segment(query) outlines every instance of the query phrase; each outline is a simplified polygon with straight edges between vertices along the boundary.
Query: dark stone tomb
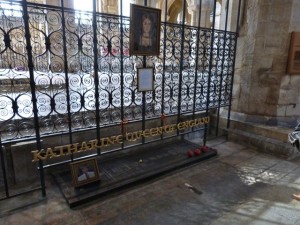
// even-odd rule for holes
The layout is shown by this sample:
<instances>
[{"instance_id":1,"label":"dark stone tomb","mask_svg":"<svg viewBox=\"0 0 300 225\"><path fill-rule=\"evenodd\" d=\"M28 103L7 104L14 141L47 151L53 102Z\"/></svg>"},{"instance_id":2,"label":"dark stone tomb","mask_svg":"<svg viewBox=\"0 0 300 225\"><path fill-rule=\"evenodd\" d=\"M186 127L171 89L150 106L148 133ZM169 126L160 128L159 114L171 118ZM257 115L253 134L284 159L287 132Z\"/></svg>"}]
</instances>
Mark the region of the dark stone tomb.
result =
<instances>
[{"instance_id":1,"label":"dark stone tomb","mask_svg":"<svg viewBox=\"0 0 300 225\"><path fill-rule=\"evenodd\" d=\"M98 163L100 175L100 182L93 183L79 188L73 188L72 179L70 168L62 169L52 173L54 178L71 208L99 197L103 197L121 190L123 190L139 183L144 182L180 168L197 163L217 155L217 150L210 148L205 152L203 152L199 155L195 155L190 158L187 153L190 150L194 150L200 147L199 146L187 141L176 141L157 147L152 147L147 149L132 152L108 159L102 159L98 157Z\"/></svg>"}]
</instances>

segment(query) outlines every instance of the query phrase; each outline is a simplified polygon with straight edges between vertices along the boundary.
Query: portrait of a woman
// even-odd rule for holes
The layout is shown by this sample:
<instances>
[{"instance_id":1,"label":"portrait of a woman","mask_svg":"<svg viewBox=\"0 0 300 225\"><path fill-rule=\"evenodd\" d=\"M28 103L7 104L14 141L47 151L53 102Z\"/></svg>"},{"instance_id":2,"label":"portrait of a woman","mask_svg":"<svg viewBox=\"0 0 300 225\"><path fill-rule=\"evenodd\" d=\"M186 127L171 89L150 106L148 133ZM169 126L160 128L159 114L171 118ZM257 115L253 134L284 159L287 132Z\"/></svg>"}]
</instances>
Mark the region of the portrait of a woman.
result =
<instances>
[{"instance_id":1,"label":"portrait of a woman","mask_svg":"<svg viewBox=\"0 0 300 225\"><path fill-rule=\"evenodd\" d=\"M139 39L138 48L139 50L143 50L147 51L151 50L152 46L153 46L152 43L156 41L151 39L153 39L153 33L152 28L153 20L149 13L148 15L147 13L142 15L141 24L141 34Z\"/></svg>"},{"instance_id":2,"label":"portrait of a woman","mask_svg":"<svg viewBox=\"0 0 300 225\"><path fill-rule=\"evenodd\" d=\"M135 5L132 4L131 10L131 36L130 34L131 41L130 50L131 54L142 55L159 55L159 46L160 24L160 15L161 11L157 9L146 7Z\"/></svg>"}]
</instances>

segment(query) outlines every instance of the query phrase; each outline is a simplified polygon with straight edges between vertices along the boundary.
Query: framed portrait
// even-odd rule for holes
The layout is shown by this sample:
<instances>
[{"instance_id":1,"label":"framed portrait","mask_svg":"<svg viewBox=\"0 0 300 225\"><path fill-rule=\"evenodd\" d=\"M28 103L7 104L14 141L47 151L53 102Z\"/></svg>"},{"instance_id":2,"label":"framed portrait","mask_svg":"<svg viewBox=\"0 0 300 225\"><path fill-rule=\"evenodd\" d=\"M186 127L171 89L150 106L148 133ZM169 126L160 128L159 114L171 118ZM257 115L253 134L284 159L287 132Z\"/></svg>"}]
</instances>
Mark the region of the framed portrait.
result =
<instances>
[{"instance_id":1,"label":"framed portrait","mask_svg":"<svg viewBox=\"0 0 300 225\"><path fill-rule=\"evenodd\" d=\"M133 4L131 4L130 30L130 47L129 51L130 55L159 55L160 45L160 38L161 16L161 9L152 8Z\"/></svg>"},{"instance_id":2,"label":"framed portrait","mask_svg":"<svg viewBox=\"0 0 300 225\"><path fill-rule=\"evenodd\" d=\"M154 81L153 77L154 69L153 67L149 68L138 68L137 71L137 75L138 91L142 92L143 91L152 91L154 88Z\"/></svg>"},{"instance_id":3,"label":"framed portrait","mask_svg":"<svg viewBox=\"0 0 300 225\"><path fill-rule=\"evenodd\" d=\"M100 180L99 171L97 161L94 157L93 159L88 159L75 162L71 163L71 171L73 183L74 187L80 187L90 183L92 183Z\"/></svg>"}]
</instances>

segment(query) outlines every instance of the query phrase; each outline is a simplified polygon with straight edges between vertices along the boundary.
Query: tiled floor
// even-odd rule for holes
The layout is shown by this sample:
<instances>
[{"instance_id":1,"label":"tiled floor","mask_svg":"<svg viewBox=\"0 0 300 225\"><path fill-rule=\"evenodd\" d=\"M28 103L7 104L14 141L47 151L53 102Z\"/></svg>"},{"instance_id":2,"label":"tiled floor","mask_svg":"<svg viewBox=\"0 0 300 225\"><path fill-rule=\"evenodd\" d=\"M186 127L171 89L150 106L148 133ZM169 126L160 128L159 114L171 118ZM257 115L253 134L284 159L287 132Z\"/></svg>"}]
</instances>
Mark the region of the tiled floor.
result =
<instances>
[{"instance_id":1,"label":"tiled floor","mask_svg":"<svg viewBox=\"0 0 300 225\"><path fill-rule=\"evenodd\" d=\"M233 225L237 224L276 225L300 224L300 202L293 199L291 194L300 191L300 156L288 161L269 155L259 153L247 147L221 139L217 139L208 143L218 150L218 156L181 170L106 198L98 199L76 208L70 209L59 190L49 176L47 180L47 197L43 199L39 192L0 202L0 225L70 224L141 225L152 225L156 224L171 225L178 224L187 225L191 224Z\"/></svg>"}]
</instances>

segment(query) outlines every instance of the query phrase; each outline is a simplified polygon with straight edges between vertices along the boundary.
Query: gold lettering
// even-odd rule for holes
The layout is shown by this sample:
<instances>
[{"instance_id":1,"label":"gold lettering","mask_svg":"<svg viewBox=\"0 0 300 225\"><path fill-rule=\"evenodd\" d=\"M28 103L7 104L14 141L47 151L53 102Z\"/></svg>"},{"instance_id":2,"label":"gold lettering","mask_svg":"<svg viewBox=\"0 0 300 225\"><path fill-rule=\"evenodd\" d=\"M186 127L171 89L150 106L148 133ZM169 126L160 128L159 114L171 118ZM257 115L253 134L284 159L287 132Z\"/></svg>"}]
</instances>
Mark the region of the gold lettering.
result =
<instances>
[{"instance_id":1,"label":"gold lettering","mask_svg":"<svg viewBox=\"0 0 300 225\"><path fill-rule=\"evenodd\" d=\"M150 132L149 129L145 129L143 132L143 136L145 137L149 137L150 136Z\"/></svg>"},{"instance_id":2,"label":"gold lettering","mask_svg":"<svg viewBox=\"0 0 300 225\"><path fill-rule=\"evenodd\" d=\"M123 136L121 135L117 135L119 136L112 136L109 138L107 138L107 145L111 145L115 144L115 142L119 144L123 143Z\"/></svg>"},{"instance_id":3,"label":"gold lettering","mask_svg":"<svg viewBox=\"0 0 300 225\"><path fill-rule=\"evenodd\" d=\"M132 133L126 133L126 140L131 141L135 141L136 139L135 140ZM129 138L130 137L132 138Z\"/></svg>"},{"instance_id":4,"label":"gold lettering","mask_svg":"<svg viewBox=\"0 0 300 225\"><path fill-rule=\"evenodd\" d=\"M116 140L118 144L122 144L123 142L123 135L118 135L116 138Z\"/></svg>"},{"instance_id":5,"label":"gold lettering","mask_svg":"<svg viewBox=\"0 0 300 225\"><path fill-rule=\"evenodd\" d=\"M137 132L139 133L138 134L139 138L144 137L144 134L142 130L141 130Z\"/></svg>"},{"instance_id":6,"label":"gold lettering","mask_svg":"<svg viewBox=\"0 0 300 225\"><path fill-rule=\"evenodd\" d=\"M150 131L150 135L152 136L156 136L158 133L157 128L151 128Z\"/></svg>"},{"instance_id":7,"label":"gold lettering","mask_svg":"<svg viewBox=\"0 0 300 225\"><path fill-rule=\"evenodd\" d=\"M158 127L157 129L159 135L160 133L160 136L163 132L163 127Z\"/></svg>"},{"instance_id":8,"label":"gold lettering","mask_svg":"<svg viewBox=\"0 0 300 225\"><path fill-rule=\"evenodd\" d=\"M200 125L204 124L203 119L204 118L199 118L198 122L199 120L199 125Z\"/></svg>"},{"instance_id":9,"label":"gold lettering","mask_svg":"<svg viewBox=\"0 0 300 225\"><path fill-rule=\"evenodd\" d=\"M91 146L90 147L90 148L95 150L101 147L99 146L98 145L98 140L96 139L92 140L89 141L89 142Z\"/></svg>"},{"instance_id":10,"label":"gold lettering","mask_svg":"<svg viewBox=\"0 0 300 225\"><path fill-rule=\"evenodd\" d=\"M45 152L44 148L40 151L36 150L31 152L32 156L32 162L36 162L40 160L45 160L48 158L55 158L80 152L84 151L93 150L99 148L108 146L112 144L118 143L119 144L123 143L124 139L123 135L114 136L102 138L98 141L97 139L91 140L87 142L81 142L79 149L79 143L70 144L61 146L56 146L52 149L53 148L47 148ZM159 127L152 128L129 133L126 132L126 137L125 137L127 141L135 141L142 137L146 137L160 135L164 132L168 133L178 129L179 130L183 130L187 128L209 123L211 118L207 116L208 117L204 117L192 120L181 122L177 124L166 125Z\"/></svg>"},{"instance_id":11,"label":"gold lettering","mask_svg":"<svg viewBox=\"0 0 300 225\"><path fill-rule=\"evenodd\" d=\"M65 146L67 149L66 155L71 155L69 154L80 152L78 149L78 147L79 143L75 143L73 144L69 144Z\"/></svg>"},{"instance_id":12,"label":"gold lettering","mask_svg":"<svg viewBox=\"0 0 300 225\"><path fill-rule=\"evenodd\" d=\"M177 124L173 124L173 126L172 124L173 130L177 130Z\"/></svg>"},{"instance_id":13,"label":"gold lettering","mask_svg":"<svg viewBox=\"0 0 300 225\"><path fill-rule=\"evenodd\" d=\"M52 159L51 158L59 157L59 155L57 155L53 152L52 148L47 148L46 152L46 156L44 157Z\"/></svg>"},{"instance_id":14,"label":"gold lettering","mask_svg":"<svg viewBox=\"0 0 300 225\"><path fill-rule=\"evenodd\" d=\"M54 151L57 152L58 151L59 152L59 156L64 156L65 155L64 150L64 146L56 146L55 148L54 146Z\"/></svg>"},{"instance_id":15,"label":"gold lettering","mask_svg":"<svg viewBox=\"0 0 300 225\"><path fill-rule=\"evenodd\" d=\"M185 129L185 124L183 122L179 122L181 123L178 123L177 128L178 126L178 130L182 130Z\"/></svg>"},{"instance_id":16,"label":"gold lettering","mask_svg":"<svg viewBox=\"0 0 300 225\"><path fill-rule=\"evenodd\" d=\"M100 142L100 147L105 147L109 145L106 143L106 139L108 138L101 138L100 140L101 144Z\"/></svg>"},{"instance_id":17,"label":"gold lettering","mask_svg":"<svg viewBox=\"0 0 300 225\"><path fill-rule=\"evenodd\" d=\"M32 155L33 153L33 158L32 162L36 162L40 160L44 160L48 157L44 155L46 154L45 153L43 148L41 151L35 150L36 151L31 151ZM45 156L42 156L43 155Z\"/></svg>"},{"instance_id":18,"label":"gold lettering","mask_svg":"<svg viewBox=\"0 0 300 225\"><path fill-rule=\"evenodd\" d=\"M190 120L189 122L188 120L188 126L191 127L195 126L195 121L194 120Z\"/></svg>"},{"instance_id":19,"label":"gold lettering","mask_svg":"<svg viewBox=\"0 0 300 225\"><path fill-rule=\"evenodd\" d=\"M167 133L174 131L174 124L170 125L165 125L164 127L164 131Z\"/></svg>"},{"instance_id":20,"label":"gold lettering","mask_svg":"<svg viewBox=\"0 0 300 225\"><path fill-rule=\"evenodd\" d=\"M107 138L107 145L113 145L115 141L115 136L110 136L112 137Z\"/></svg>"},{"instance_id":21,"label":"gold lettering","mask_svg":"<svg viewBox=\"0 0 300 225\"><path fill-rule=\"evenodd\" d=\"M109 140L108 139L110 138L102 138L100 139L101 141L101 146L105 147L109 146L109 142L108 144Z\"/></svg>"},{"instance_id":22,"label":"gold lettering","mask_svg":"<svg viewBox=\"0 0 300 225\"><path fill-rule=\"evenodd\" d=\"M208 124L210 120L210 117L205 117L204 120L206 124Z\"/></svg>"},{"instance_id":23,"label":"gold lettering","mask_svg":"<svg viewBox=\"0 0 300 225\"><path fill-rule=\"evenodd\" d=\"M84 151L91 150L90 146L85 142L82 142L81 144L80 151Z\"/></svg>"},{"instance_id":24,"label":"gold lettering","mask_svg":"<svg viewBox=\"0 0 300 225\"><path fill-rule=\"evenodd\" d=\"M139 133L137 132L132 132L133 139L136 140L140 138Z\"/></svg>"}]
</instances>

